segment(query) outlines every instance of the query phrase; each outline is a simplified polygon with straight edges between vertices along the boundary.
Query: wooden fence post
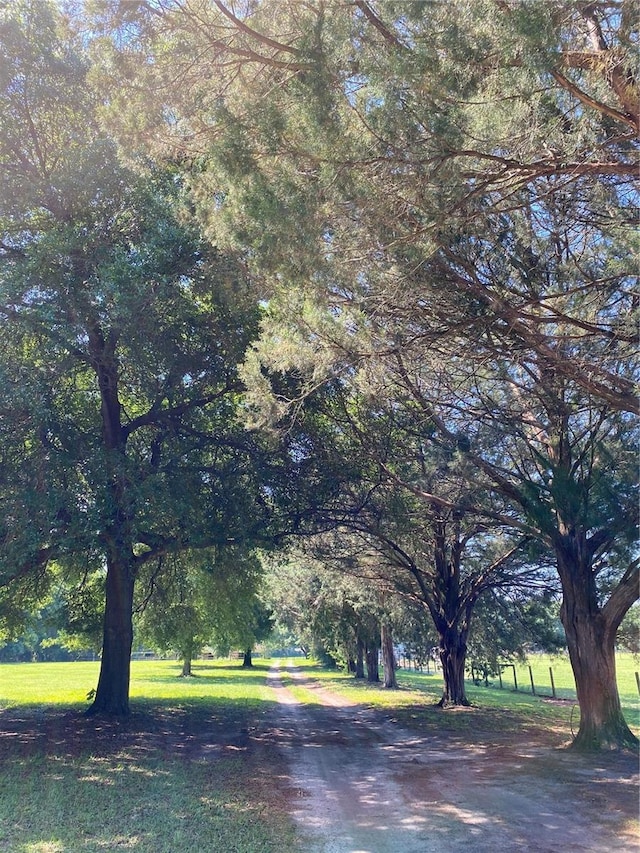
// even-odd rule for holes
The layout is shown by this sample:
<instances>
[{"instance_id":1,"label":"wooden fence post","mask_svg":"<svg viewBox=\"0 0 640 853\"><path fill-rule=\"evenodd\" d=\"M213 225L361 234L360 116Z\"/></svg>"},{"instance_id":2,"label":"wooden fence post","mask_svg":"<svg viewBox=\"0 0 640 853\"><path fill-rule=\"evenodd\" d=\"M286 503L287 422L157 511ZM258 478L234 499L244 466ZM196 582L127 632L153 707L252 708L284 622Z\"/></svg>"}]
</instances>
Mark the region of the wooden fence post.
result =
<instances>
[{"instance_id":1,"label":"wooden fence post","mask_svg":"<svg viewBox=\"0 0 640 853\"><path fill-rule=\"evenodd\" d=\"M554 680L552 667L549 667L549 671L553 698L555 699L557 698L556 693L555 683Z\"/></svg>"},{"instance_id":2,"label":"wooden fence post","mask_svg":"<svg viewBox=\"0 0 640 853\"><path fill-rule=\"evenodd\" d=\"M531 665L528 666L529 672L532 691L532 695L536 695L534 680L532 669Z\"/></svg>"}]
</instances>

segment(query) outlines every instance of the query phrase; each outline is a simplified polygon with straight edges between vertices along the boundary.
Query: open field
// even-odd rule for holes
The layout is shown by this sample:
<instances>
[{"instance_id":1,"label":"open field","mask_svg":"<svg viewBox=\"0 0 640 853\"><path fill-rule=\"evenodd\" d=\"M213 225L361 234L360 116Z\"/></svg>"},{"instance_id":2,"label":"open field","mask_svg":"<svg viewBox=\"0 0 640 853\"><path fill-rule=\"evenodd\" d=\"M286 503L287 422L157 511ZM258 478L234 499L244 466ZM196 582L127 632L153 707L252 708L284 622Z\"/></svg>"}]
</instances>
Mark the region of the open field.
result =
<instances>
[{"instance_id":1,"label":"open field","mask_svg":"<svg viewBox=\"0 0 640 853\"><path fill-rule=\"evenodd\" d=\"M263 679L255 675L268 668L267 664L259 664L252 670L241 669L237 661L203 661L194 663L195 679L177 678L182 668L176 661L163 660L135 661L131 662L131 700L154 700L186 702L204 700L220 703L228 700L235 703L258 703L265 698L265 691L260 689ZM33 663L0 664L0 708L15 705L55 705L70 708L88 707L88 694L97 684L100 662L74 662L70 663Z\"/></svg>"},{"instance_id":2,"label":"open field","mask_svg":"<svg viewBox=\"0 0 640 853\"><path fill-rule=\"evenodd\" d=\"M174 661L134 661L132 665L132 715L126 722L106 722L84 717L81 712L88 704L87 695L97 680L98 663L0 664L0 849L5 853L99 853L118 849L144 853L200 853L300 853L309 850L292 821L287 768L274 745L281 713L277 692L266 678L271 661L258 660L253 670L243 670L236 661L202 661L195 664L193 679L179 679L180 665ZM352 704L355 715L374 713L382 726L400 727L423 739L449 740L452 749L471 744L486 753L533 744L546 753L567 744L577 723L577 708L572 700L554 702L507 689L468 686L474 707L443 712L433 708L441 689L440 676L399 671L400 691L354 681L352 677L298 660L293 674L282 671L281 680L289 695L311 714L320 712L329 692ZM620 665L621 694L628 719L637 730L639 697L633 694L635 661L630 657ZM562 668L554 661L557 687L562 685ZM610 767L605 771L613 781L618 771Z\"/></svg>"}]
</instances>

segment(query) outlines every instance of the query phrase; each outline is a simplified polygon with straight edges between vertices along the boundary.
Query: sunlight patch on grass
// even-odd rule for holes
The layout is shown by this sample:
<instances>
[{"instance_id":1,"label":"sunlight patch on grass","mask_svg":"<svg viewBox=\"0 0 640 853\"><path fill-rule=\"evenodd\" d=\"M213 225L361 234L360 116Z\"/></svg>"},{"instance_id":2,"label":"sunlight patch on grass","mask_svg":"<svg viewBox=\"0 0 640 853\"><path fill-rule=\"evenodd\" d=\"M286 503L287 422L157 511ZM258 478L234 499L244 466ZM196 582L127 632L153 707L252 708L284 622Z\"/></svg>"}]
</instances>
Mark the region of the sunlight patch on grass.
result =
<instances>
[{"instance_id":1,"label":"sunlight patch on grass","mask_svg":"<svg viewBox=\"0 0 640 853\"><path fill-rule=\"evenodd\" d=\"M181 666L179 662L167 660L152 661L144 660L131 662L130 697L134 703L136 699L190 701L206 701L222 703L226 701L251 703L266 700L268 693L264 681L270 663L262 660L251 668L243 668L234 660L196 661L193 666L194 677L189 679L180 678ZM88 707L90 701L89 694L97 685L100 663L92 662L36 663L0 664L0 708L23 706L66 706L70 709Z\"/></svg>"}]
</instances>

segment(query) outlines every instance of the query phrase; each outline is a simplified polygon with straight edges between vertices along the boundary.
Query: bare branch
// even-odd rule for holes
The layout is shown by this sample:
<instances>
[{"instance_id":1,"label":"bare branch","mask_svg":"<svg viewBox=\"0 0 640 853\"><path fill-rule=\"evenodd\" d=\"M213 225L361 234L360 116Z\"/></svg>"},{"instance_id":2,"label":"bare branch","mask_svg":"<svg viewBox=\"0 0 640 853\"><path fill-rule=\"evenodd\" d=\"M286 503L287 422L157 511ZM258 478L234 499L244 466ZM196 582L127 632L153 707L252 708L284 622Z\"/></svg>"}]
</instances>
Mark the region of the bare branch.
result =
<instances>
[{"instance_id":1,"label":"bare branch","mask_svg":"<svg viewBox=\"0 0 640 853\"><path fill-rule=\"evenodd\" d=\"M234 25L239 30L251 38L268 46L278 51L288 52L296 55L300 55L300 51L292 46L284 44L269 37L257 31L250 27L236 16L219 0L213 0L214 4L224 16L228 18Z\"/></svg>"}]
</instances>

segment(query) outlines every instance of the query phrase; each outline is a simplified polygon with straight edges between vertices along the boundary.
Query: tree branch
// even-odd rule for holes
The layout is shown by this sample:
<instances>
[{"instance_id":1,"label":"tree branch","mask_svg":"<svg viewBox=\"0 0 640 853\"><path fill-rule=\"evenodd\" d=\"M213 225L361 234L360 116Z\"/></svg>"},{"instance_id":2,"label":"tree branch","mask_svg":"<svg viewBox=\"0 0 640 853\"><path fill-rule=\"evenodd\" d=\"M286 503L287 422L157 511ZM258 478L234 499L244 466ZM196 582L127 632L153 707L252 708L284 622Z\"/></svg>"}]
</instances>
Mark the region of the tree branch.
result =
<instances>
[{"instance_id":1,"label":"tree branch","mask_svg":"<svg viewBox=\"0 0 640 853\"><path fill-rule=\"evenodd\" d=\"M387 42L396 48L404 50L406 49L404 44L398 40L377 15L365 0L355 0L354 4L364 15L371 24L380 32Z\"/></svg>"},{"instance_id":2,"label":"tree branch","mask_svg":"<svg viewBox=\"0 0 640 853\"><path fill-rule=\"evenodd\" d=\"M142 427L154 424L165 422L175 417L179 417L189 411L203 407L223 397L232 390L231 385L227 385L215 394L187 401L179 405L164 409L159 408L162 401L157 401L146 413L135 418L128 423L123 428L123 432L127 437Z\"/></svg>"},{"instance_id":3,"label":"tree branch","mask_svg":"<svg viewBox=\"0 0 640 853\"><path fill-rule=\"evenodd\" d=\"M572 94L584 104L616 120L624 123L630 126L636 131L640 131L640 119L637 114L619 111L590 96L560 72L552 69L551 73L553 77L561 86Z\"/></svg>"},{"instance_id":4,"label":"tree branch","mask_svg":"<svg viewBox=\"0 0 640 853\"><path fill-rule=\"evenodd\" d=\"M236 16L219 0L213 0L214 5L218 8L220 12L232 22L236 28L247 35L251 38L276 50L290 53L299 57L300 51L296 48L279 42L257 31L250 27Z\"/></svg>"},{"instance_id":5,"label":"tree branch","mask_svg":"<svg viewBox=\"0 0 640 853\"><path fill-rule=\"evenodd\" d=\"M611 626L611 630L617 630L625 615L633 604L639 599L639 578L640 560L634 560L627 569L602 609L602 615Z\"/></svg>"}]
</instances>

